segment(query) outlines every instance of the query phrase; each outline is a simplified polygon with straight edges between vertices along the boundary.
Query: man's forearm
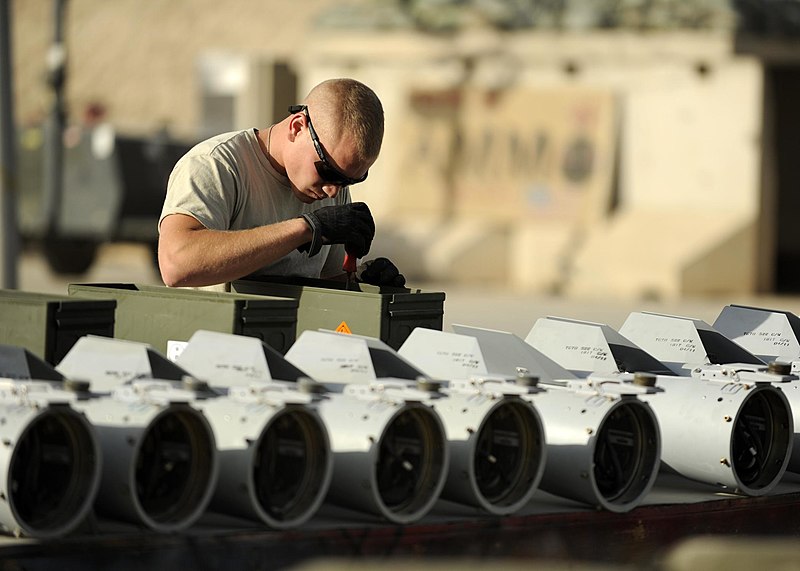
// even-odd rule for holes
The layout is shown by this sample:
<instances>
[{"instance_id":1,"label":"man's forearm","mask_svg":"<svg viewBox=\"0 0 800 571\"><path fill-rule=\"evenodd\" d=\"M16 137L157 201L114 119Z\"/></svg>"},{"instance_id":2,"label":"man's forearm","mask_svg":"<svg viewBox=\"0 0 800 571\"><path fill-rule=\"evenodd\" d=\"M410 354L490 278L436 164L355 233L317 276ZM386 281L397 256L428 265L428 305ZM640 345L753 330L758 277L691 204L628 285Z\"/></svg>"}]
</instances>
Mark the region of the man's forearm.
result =
<instances>
[{"instance_id":1,"label":"man's forearm","mask_svg":"<svg viewBox=\"0 0 800 571\"><path fill-rule=\"evenodd\" d=\"M298 218L252 229L236 231L220 231L203 228L183 229L165 229L163 222L159 245L159 263L163 282L170 286L198 287L231 281L247 275L286 256L299 246L310 240L310 230L304 220Z\"/></svg>"}]
</instances>

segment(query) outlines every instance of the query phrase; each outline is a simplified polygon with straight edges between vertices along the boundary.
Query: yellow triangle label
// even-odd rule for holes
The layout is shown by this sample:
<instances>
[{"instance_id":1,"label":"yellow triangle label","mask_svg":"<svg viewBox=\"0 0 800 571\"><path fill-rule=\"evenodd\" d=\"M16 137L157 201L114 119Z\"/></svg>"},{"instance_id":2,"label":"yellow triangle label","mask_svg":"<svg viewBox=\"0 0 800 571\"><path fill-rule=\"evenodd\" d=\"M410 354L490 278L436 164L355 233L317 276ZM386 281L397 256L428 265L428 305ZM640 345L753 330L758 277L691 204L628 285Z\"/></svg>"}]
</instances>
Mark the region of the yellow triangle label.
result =
<instances>
[{"instance_id":1,"label":"yellow triangle label","mask_svg":"<svg viewBox=\"0 0 800 571\"><path fill-rule=\"evenodd\" d=\"M348 334L352 334L352 332L349 327L345 321L342 321L338 327L336 328L336 332Z\"/></svg>"}]
</instances>

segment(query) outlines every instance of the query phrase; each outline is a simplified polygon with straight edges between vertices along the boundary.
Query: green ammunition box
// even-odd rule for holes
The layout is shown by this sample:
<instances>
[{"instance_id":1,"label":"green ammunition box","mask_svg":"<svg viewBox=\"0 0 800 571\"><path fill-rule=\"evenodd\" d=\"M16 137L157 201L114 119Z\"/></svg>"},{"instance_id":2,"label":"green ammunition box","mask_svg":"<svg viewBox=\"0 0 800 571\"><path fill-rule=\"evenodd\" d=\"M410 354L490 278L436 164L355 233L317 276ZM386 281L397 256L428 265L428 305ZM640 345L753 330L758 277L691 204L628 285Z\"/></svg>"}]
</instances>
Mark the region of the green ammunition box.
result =
<instances>
[{"instance_id":1,"label":"green ammunition box","mask_svg":"<svg viewBox=\"0 0 800 571\"><path fill-rule=\"evenodd\" d=\"M68 294L74 298L111 299L117 302L115 338L147 343L166 356L168 341L187 341L199 329L257 337L283 355L295 341L298 301L291 298L269 297L149 285L114 283L94 283L90 284L68 284Z\"/></svg>"},{"instance_id":2,"label":"green ammunition box","mask_svg":"<svg viewBox=\"0 0 800 571\"><path fill-rule=\"evenodd\" d=\"M36 356L54 366L59 363L80 337L89 334L110 337L114 335L116 303L112 300L81 300L62 295L56 295L0 289L0 343L25 348Z\"/></svg>"},{"instance_id":3,"label":"green ammunition box","mask_svg":"<svg viewBox=\"0 0 800 571\"><path fill-rule=\"evenodd\" d=\"M399 349L414 328L421 327L442 330L445 294L441 292L424 292L418 289L379 287L361 283L352 285L348 288L343 282L306 278L253 277L232 282L232 290L240 293L289 297L299 301L297 331L326 329L378 338L394 349Z\"/></svg>"}]
</instances>

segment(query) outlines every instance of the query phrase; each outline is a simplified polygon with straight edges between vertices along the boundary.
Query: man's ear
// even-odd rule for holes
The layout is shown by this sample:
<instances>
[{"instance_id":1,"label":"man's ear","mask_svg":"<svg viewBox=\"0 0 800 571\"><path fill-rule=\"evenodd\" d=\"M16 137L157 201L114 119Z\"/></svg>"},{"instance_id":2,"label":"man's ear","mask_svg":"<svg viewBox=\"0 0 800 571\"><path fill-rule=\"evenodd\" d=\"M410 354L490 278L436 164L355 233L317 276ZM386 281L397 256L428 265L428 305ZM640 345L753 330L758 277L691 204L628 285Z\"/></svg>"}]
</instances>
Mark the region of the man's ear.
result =
<instances>
[{"instance_id":1,"label":"man's ear","mask_svg":"<svg viewBox=\"0 0 800 571\"><path fill-rule=\"evenodd\" d=\"M302 114L300 113L294 116L290 121L289 126L289 139L292 143L296 138L302 131L305 127L305 122Z\"/></svg>"}]
</instances>

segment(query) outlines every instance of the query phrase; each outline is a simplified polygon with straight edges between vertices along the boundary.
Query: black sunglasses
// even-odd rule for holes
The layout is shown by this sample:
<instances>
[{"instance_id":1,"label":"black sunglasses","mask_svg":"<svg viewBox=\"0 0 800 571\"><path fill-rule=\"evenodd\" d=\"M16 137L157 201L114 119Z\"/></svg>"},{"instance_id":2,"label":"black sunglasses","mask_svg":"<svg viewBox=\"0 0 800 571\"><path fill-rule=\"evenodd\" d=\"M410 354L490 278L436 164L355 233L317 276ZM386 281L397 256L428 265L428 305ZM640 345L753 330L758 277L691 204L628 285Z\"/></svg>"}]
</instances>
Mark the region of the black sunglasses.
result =
<instances>
[{"instance_id":1,"label":"black sunglasses","mask_svg":"<svg viewBox=\"0 0 800 571\"><path fill-rule=\"evenodd\" d=\"M316 132L311 121L309 113L306 105L293 105L288 108L289 112L293 114L302 112L305 114L310 135L317 154L320 160L315 162L316 170L323 181L334 185L345 186L353 185L364 181L367 177L368 171L361 177L357 179L351 178L345 175L330 164L326 157Z\"/></svg>"}]
</instances>

